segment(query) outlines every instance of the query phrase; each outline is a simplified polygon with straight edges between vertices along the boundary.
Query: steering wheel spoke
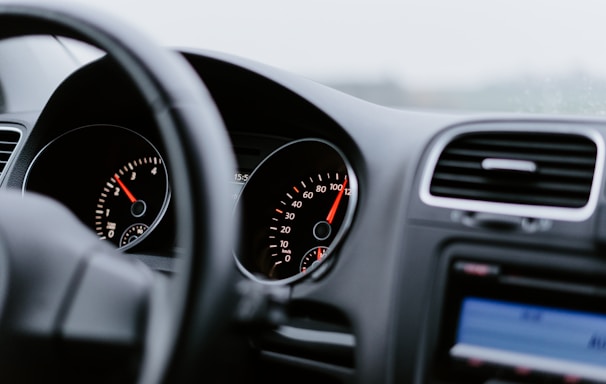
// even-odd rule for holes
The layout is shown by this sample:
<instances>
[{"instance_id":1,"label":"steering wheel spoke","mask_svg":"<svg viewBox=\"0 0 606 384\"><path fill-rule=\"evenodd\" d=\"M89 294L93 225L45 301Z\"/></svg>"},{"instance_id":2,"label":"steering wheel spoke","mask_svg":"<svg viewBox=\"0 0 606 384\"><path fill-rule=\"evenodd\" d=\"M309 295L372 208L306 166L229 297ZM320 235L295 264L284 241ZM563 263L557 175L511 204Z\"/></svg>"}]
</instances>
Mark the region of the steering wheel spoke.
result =
<instances>
[{"instance_id":1,"label":"steering wheel spoke","mask_svg":"<svg viewBox=\"0 0 606 384\"><path fill-rule=\"evenodd\" d=\"M103 382L108 378L131 377L136 373L133 362L139 359L145 332L145 321L150 300L150 287L154 280L151 271L138 261L126 257L100 241L86 229L67 209L50 199L34 195L27 195L0 193L0 239L3 245L0 254L2 269L0 298L3 304L0 316L0 376L12 378L39 378L51 374L56 377L85 377L77 374L99 370L98 374L86 381Z\"/></svg>"}]
</instances>

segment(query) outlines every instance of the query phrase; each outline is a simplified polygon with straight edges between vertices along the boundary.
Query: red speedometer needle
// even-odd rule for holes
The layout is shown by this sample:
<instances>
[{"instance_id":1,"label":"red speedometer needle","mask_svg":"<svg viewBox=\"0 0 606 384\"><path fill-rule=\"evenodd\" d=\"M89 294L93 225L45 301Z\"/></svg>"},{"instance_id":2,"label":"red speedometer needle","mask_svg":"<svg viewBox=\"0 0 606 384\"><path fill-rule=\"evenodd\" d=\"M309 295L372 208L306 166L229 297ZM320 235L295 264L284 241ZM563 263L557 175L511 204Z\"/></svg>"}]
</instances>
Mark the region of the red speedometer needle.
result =
<instances>
[{"instance_id":1,"label":"red speedometer needle","mask_svg":"<svg viewBox=\"0 0 606 384\"><path fill-rule=\"evenodd\" d=\"M320 247L317 250L317 260L320 260L322 256L322 251Z\"/></svg>"},{"instance_id":2,"label":"red speedometer needle","mask_svg":"<svg viewBox=\"0 0 606 384\"><path fill-rule=\"evenodd\" d=\"M124 192L130 201L131 203L135 203L137 200L132 193L125 185L120 179L118 175L116 173L114 176L115 181L116 180L120 187Z\"/></svg>"},{"instance_id":3,"label":"red speedometer needle","mask_svg":"<svg viewBox=\"0 0 606 384\"><path fill-rule=\"evenodd\" d=\"M327 216L326 220L330 225L334 219L336 212L338 208L344 192L345 192L346 187L348 180L349 179L345 178L341 189L337 195L329 212Z\"/></svg>"}]
</instances>

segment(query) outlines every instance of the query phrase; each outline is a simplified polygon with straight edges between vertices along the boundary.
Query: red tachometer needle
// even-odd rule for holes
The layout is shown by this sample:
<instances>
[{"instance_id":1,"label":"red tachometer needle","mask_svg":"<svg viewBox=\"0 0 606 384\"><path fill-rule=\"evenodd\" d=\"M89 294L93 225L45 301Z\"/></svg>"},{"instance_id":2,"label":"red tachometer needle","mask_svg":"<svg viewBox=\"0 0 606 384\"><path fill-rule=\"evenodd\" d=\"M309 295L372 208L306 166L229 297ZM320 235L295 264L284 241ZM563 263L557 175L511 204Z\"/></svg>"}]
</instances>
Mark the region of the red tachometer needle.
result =
<instances>
[{"instance_id":1,"label":"red tachometer needle","mask_svg":"<svg viewBox=\"0 0 606 384\"><path fill-rule=\"evenodd\" d=\"M319 261L321 258L323 253L322 252L321 248L318 248L317 251L317 260Z\"/></svg>"},{"instance_id":2,"label":"red tachometer needle","mask_svg":"<svg viewBox=\"0 0 606 384\"><path fill-rule=\"evenodd\" d=\"M133 203L137 201L137 200L132 193L125 185L120 179L118 175L116 173L114 176L115 181L116 180L120 187L124 192L132 204Z\"/></svg>"},{"instance_id":3,"label":"red tachometer needle","mask_svg":"<svg viewBox=\"0 0 606 384\"><path fill-rule=\"evenodd\" d=\"M330 225L334 219L336 212L338 208L344 192L345 192L346 187L348 180L349 179L345 178L341 189L337 195L329 212L327 216L326 220Z\"/></svg>"}]
</instances>

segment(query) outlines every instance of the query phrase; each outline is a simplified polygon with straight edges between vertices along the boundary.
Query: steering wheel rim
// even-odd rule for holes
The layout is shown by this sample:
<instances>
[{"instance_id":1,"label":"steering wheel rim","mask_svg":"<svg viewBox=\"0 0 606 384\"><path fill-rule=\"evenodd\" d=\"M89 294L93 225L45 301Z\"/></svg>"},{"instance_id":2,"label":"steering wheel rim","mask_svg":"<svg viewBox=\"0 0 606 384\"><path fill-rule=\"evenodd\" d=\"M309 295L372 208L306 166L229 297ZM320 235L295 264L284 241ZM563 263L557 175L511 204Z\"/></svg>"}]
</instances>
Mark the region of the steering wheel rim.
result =
<instances>
[{"instance_id":1,"label":"steering wheel rim","mask_svg":"<svg viewBox=\"0 0 606 384\"><path fill-rule=\"evenodd\" d=\"M43 34L59 35L84 41L100 48L113 58L136 84L153 114L164 142L172 186L172 203L175 207L177 226L177 243L176 252L181 259L174 279L167 283L155 285L147 334L154 336L146 338L139 382L183 381L197 377L197 371L204 369L206 375L211 367L199 363L210 360L212 340L230 312L233 291L232 276L234 271L230 256L234 233L232 208L226 175L235 167L227 136L216 108L200 80L186 62L175 54L157 46L143 35L111 17L94 10L44 3L1 3L0 8L0 39L22 35Z\"/></svg>"}]
</instances>

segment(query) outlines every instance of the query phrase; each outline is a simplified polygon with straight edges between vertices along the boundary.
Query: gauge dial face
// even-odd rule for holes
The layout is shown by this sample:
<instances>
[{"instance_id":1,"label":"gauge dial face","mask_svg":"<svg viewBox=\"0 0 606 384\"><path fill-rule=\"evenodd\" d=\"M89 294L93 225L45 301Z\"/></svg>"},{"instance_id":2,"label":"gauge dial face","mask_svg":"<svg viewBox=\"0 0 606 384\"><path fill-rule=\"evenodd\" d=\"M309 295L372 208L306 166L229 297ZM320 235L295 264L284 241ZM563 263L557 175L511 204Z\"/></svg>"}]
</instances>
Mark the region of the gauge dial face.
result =
<instances>
[{"instance_id":1,"label":"gauge dial face","mask_svg":"<svg viewBox=\"0 0 606 384\"><path fill-rule=\"evenodd\" d=\"M299 272L303 273L319 264L323 259L327 252L328 248L324 246L317 246L308 251L302 259L299 268Z\"/></svg>"},{"instance_id":2,"label":"gauge dial face","mask_svg":"<svg viewBox=\"0 0 606 384\"><path fill-rule=\"evenodd\" d=\"M141 223L137 223L132 225L124 231L123 235L121 236L119 246L121 247L125 247L139 240L146 232L150 228L146 225Z\"/></svg>"},{"instance_id":3,"label":"gauge dial face","mask_svg":"<svg viewBox=\"0 0 606 384\"><path fill-rule=\"evenodd\" d=\"M268 251L263 256L261 262L261 270L265 272L269 279L281 280L307 271L315 263L310 258L309 246L314 245L311 258L316 257L315 261L321 261L322 257L329 248L344 220L347 207L348 200L351 195L347 175L341 172L322 172L301 180L288 189L277 204L270 222L266 224L269 228L268 243Z\"/></svg>"},{"instance_id":4,"label":"gauge dial face","mask_svg":"<svg viewBox=\"0 0 606 384\"><path fill-rule=\"evenodd\" d=\"M23 190L36 192L52 197L65 205L84 223L97 233L100 238L111 242L123 250L137 245L151 233L163 217L168 207L170 195L166 167L159 152L146 138L135 132L126 128L110 125L94 125L75 129L60 136L46 146L36 157L27 172Z\"/></svg>"},{"instance_id":5,"label":"gauge dial face","mask_svg":"<svg viewBox=\"0 0 606 384\"><path fill-rule=\"evenodd\" d=\"M165 206L166 196L168 188L165 168L162 159L158 156L150 156L136 159L128 162L117 170L104 185L94 210L95 230L101 239L110 241L119 247L124 248L131 246L142 239L146 235L147 231L161 215Z\"/></svg>"},{"instance_id":6,"label":"gauge dial face","mask_svg":"<svg viewBox=\"0 0 606 384\"><path fill-rule=\"evenodd\" d=\"M357 180L341 153L329 143L319 140L301 140L282 147L272 154L254 171L241 194L238 204L243 214L243 235L239 248L235 251L238 264L245 274L259 281L287 283L302 278L318 268L333 254L351 221L357 195Z\"/></svg>"}]
</instances>

